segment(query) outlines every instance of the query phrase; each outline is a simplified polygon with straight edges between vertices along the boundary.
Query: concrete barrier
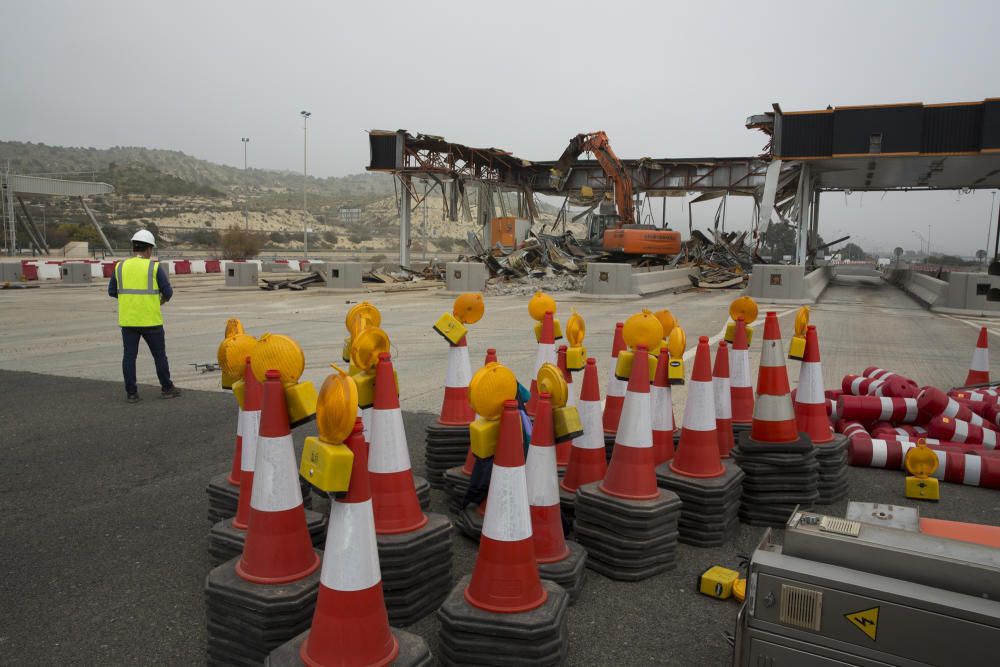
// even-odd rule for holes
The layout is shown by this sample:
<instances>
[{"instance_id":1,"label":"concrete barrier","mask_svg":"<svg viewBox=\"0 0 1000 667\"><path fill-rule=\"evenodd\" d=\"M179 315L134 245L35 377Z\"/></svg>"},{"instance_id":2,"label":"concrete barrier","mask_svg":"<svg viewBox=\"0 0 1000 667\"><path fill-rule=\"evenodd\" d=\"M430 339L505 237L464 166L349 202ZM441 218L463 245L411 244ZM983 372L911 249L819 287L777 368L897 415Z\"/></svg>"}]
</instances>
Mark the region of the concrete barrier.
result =
<instances>
[{"instance_id":1,"label":"concrete barrier","mask_svg":"<svg viewBox=\"0 0 1000 667\"><path fill-rule=\"evenodd\" d=\"M825 266L817 268L807 274L804 267L793 265L755 265L744 294L764 303L785 304L793 305L814 303L821 295L828 285L834 273L833 267Z\"/></svg>"},{"instance_id":2,"label":"concrete barrier","mask_svg":"<svg viewBox=\"0 0 1000 667\"><path fill-rule=\"evenodd\" d=\"M825 266L817 268L803 277L803 287L805 292L808 296L810 302L816 302L828 286L834 275L835 269L831 266Z\"/></svg>"},{"instance_id":3,"label":"concrete barrier","mask_svg":"<svg viewBox=\"0 0 1000 667\"><path fill-rule=\"evenodd\" d=\"M591 263L587 265L587 271L581 293L595 298L614 298L643 296L692 286L689 277L696 274L697 269L692 267L678 268L648 267L639 268L625 263Z\"/></svg>"},{"instance_id":4,"label":"concrete barrier","mask_svg":"<svg viewBox=\"0 0 1000 667\"><path fill-rule=\"evenodd\" d=\"M485 289L488 273L485 265L477 262L449 262L446 264L445 277L446 291L449 293L480 292Z\"/></svg>"},{"instance_id":5,"label":"concrete barrier","mask_svg":"<svg viewBox=\"0 0 1000 667\"><path fill-rule=\"evenodd\" d=\"M354 262L327 262L320 266L314 266L313 269L323 278L326 288L350 291L362 291L362 265Z\"/></svg>"}]
</instances>

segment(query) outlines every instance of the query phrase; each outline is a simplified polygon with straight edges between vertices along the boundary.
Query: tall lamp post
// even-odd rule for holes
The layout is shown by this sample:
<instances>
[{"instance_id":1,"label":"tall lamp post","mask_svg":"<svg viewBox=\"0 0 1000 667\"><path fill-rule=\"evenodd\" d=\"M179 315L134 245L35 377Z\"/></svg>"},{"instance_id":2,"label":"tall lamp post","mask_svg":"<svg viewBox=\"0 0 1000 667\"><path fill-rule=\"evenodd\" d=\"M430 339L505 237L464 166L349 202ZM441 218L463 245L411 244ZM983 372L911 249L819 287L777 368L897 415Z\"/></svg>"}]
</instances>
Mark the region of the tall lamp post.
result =
<instances>
[{"instance_id":1,"label":"tall lamp post","mask_svg":"<svg viewBox=\"0 0 1000 667\"><path fill-rule=\"evenodd\" d=\"M248 137L242 137L241 142L243 143L244 151L244 211L245 231L248 231L248 204L249 186L247 180L247 145L250 140Z\"/></svg>"},{"instance_id":2,"label":"tall lamp post","mask_svg":"<svg viewBox=\"0 0 1000 667\"><path fill-rule=\"evenodd\" d=\"M304 257L308 257L308 222L307 195L306 191L307 183L307 120L311 116L311 112L303 110L299 112L303 119L303 195L304 227L303 231L304 235Z\"/></svg>"}]
</instances>

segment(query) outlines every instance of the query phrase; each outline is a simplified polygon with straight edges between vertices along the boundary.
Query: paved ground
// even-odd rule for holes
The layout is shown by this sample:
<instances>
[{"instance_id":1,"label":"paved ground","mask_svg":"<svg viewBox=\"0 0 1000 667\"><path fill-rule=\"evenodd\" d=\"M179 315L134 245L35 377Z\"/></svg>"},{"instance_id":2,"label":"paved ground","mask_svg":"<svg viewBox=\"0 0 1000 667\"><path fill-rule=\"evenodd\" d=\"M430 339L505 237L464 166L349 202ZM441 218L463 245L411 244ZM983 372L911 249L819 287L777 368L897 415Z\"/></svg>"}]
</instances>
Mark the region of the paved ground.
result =
<instances>
[{"instance_id":1,"label":"paved ground","mask_svg":"<svg viewBox=\"0 0 1000 667\"><path fill-rule=\"evenodd\" d=\"M198 664L204 657L203 579L208 570L205 483L229 464L235 419L232 397L210 387L218 378L197 374L183 365L212 359L227 315L241 316L252 333L270 330L291 333L305 346L311 380L321 380L325 363L338 358L347 298L313 291L304 294L228 293L180 282L177 301L168 308L169 348L179 385L206 388L173 401L147 400L135 406L124 405L118 377L119 351L112 304L97 288L46 288L0 295L0 399L0 419L6 441L0 475L0 528L5 539L0 601L0 651L6 664ZM691 590L696 574L716 563L736 565L738 553L750 554L762 531L745 527L726 549L680 548L678 569L638 584L615 583L591 572L581 600L570 611L570 665L644 664L697 665L727 664L731 656L723 634L732 631L737 606L700 597ZM844 277L831 287L812 313L820 329L827 386L835 386L841 375L873 364L893 368L922 382L945 386L962 382L975 339L977 322L933 315L872 277ZM441 398L443 342L427 328L449 302L433 295L376 296L397 352L414 471L422 472L423 427ZM642 307L671 307L687 328L689 337L719 333L731 294L688 293L634 303L572 302L588 319L588 346L600 358L608 356L613 320ZM473 354L478 358L489 343L523 376L534 357L523 299L490 298L485 319L473 330ZM946 485L941 504L920 506L928 515L998 524L1000 495L993 491ZM881 470L851 469L851 498L864 501L903 502L901 476ZM457 535L454 542L456 577L471 571L475 545ZM434 641L437 622L430 616L410 628ZM153 378L150 359L141 360L141 378ZM313 430L311 424L295 432L297 444ZM443 496L434 491L434 508L444 510Z\"/></svg>"}]
</instances>

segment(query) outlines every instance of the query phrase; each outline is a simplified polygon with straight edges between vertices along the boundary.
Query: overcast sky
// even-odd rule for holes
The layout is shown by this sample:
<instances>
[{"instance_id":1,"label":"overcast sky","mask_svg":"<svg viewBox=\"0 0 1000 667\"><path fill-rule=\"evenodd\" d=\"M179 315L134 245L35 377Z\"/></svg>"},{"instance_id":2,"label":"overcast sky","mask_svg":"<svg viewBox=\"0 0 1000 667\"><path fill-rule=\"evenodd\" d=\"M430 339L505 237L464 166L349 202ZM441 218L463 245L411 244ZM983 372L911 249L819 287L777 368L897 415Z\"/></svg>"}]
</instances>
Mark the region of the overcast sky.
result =
<instances>
[{"instance_id":1,"label":"overcast sky","mask_svg":"<svg viewBox=\"0 0 1000 667\"><path fill-rule=\"evenodd\" d=\"M764 135L744 129L744 119L779 102L786 111L870 103L967 101L1000 96L1000 3L994 2L655 2L601 1L410 2L88 1L12 0L4 3L0 44L0 138L76 146L133 145L173 149L216 162L242 166L241 136L249 136L251 166L302 169L302 109L309 110L310 173L322 176L361 172L369 161L366 130L406 128L473 145L502 147L528 159L555 159L576 132L604 129L620 157L754 156L763 148ZM992 192L975 193L824 195L820 232L829 239L836 229L855 234L863 247L921 244L911 230L931 231L931 249L970 254L985 244ZM667 219L686 228L687 210L673 201ZM734 224L745 227L750 209L737 203L729 208ZM713 206L695 206L696 223L711 219Z\"/></svg>"}]
</instances>

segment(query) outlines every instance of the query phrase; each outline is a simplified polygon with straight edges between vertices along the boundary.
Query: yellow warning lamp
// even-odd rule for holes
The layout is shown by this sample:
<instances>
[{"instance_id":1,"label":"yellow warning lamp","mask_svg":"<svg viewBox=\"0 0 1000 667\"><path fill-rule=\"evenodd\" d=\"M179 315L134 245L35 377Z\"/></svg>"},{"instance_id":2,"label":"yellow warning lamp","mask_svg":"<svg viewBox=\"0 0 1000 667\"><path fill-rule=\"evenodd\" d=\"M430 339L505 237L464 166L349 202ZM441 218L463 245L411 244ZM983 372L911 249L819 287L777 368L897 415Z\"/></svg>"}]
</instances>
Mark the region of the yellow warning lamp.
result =
<instances>
[{"instance_id":1,"label":"yellow warning lamp","mask_svg":"<svg viewBox=\"0 0 1000 667\"><path fill-rule=\"evenodd\" d=\"M573 372L582 370L585 366L587 354L586 348L583 345L586 332L585 320L574 309L571 315L567 322L566 333L566 338L569 345L567 350L566 359L567 369Z\"/></svg>"},{"instance_id":2,"label":"yellow warning lamp","mask_svg":"<svg viewBox=\"0 0 1000 667\"><path fill-rule=\"evenodd\" d=\"M654 313L655 316L661 324L663 328L663 333L664 339L669 336L674 327L678 324L676 317L667 309L662 309Z\"/></svg>"},{"instance_id":3,"label":"yellow warning lamp","mask_svg":"<svg viewBox=\"0 0 1000 667\"><path fill-rule=\"evenodd\" d=\"M320 390L316 408L316 417L319 437L311 436L305 439L300 466L300 475L319 490L328 493L342 493L348 491L354 458L354 453L343 443L353 430L358 408L358 390L353 378L335 366L331 365L335 372L327 377Z\"/></svg>"},{"instance_id":4,"label":"yellow warning lamp","mask_svg":"<svg viewBox=\"0 0 1000 667\"><path fill-rule=\"evenodd\" d=\"M381 312L373 305L365 300L354 305L347 313L345 317L345 325L348 335L344 340L342 351L342 360L346 363L350 363L351 359L350 355L353 338L361 331L370 327L379 327L381 323Z\"/></svg>"},{"instance_id":5,"label":"yellow warning lamp","mask_svg":"<svg viewBox=\"0 0 1000 667\"><path fill-rule=\"evenodd\" d=\"M465 293L458 296L454 303L452 313L443 313L432 328L453 345L457 345L467 334L466 324L472 324L479 321L484 313L484 304L480 293Z\"/></svg>"},{"instance_id":6,"label":"yellow warning lamp","mask_svg":"<svg viewBox=\"0 0 1000 667\"><path fill-rule=\"evenodd\" d=\"M555 444L566 442L583 435L583 426L577 408L573 406L568 406L569 390L568 384L563 373L557 366L550 363L546 363L541 366L536 377L538 391L549 395L553 413L553 427Z\"/></svg>"},{"instance_id":7,"label":"yellow warning lamp","mask_svg":"<svg viewBox=\"0 0 1000 667\"><path fill-rule=\"evenodd\" d=\"M264 382L266 371L277 370L280 374L280 380L283 386L290 425L294 427L311 420L315 416L317 397L317 392L312 382L298 382L305 368L304 354L297 342L285 335L265 333L258 339L251 356L251 369L258 381Z\"/></svg>"},{"instance_id":8,"label":"yellow warning lamp","mask_svg":"<svg viewBox=\"0 0 1000 667\"><path fill-rule=\"evenodd\" d=\"M514 373L497 362L490 362L476 371L469 384L469 403L479 417L470 425L470 448L475 456L485 459L493 456L498 442L500 418L506 401L515 399L517 394L517 381Z\"/></svg>"},{"instance_id":9,"label":"yellow warning lamp","mask_svg":"<svg viewBox=\"0 0 1000 667\"><path fill-rule=\"evenodd\" d=\"M677 326L672 330L667 342L667 347L669 355L668 372L668 380L669 384L680 385L685 383L685 371L683 358L686 347L686 334L683 328Z\"/></svg>"},{"instance_id":10,"label":"yellow warning lamp","mask_svg":"<svg viewBox=\"0 0 1000 667\"><path fill-rule=\"evenodd\" d=\"M936 501L940 500L939 480L932 476L939 464L937 453L929 448L925 440L922 438L917 441L916 445L908 450L904 458L904 468L911 474L905 478L905 494L907 498ZM943 420L949 420L945 416Z\"/></svg>"},{"instance_id":11,"label":"yellow warning lamp","mask_svg":"<svg viewBox=\"0 0 1000 667\"><path fill-rule=\"evenodd\" d=\"M529 301L528 308L529 314L536 322L534 329L537 342L541 339L542 323L546 312L551 312L553 317L553 336L554 340L558 340L562 338L562 333L560 323L555 317L557 310L557 305L554 299L549 295L541 291L537 291Z\"/></svg>"},{"instance_id":12,"label":"yellow warning lamp","mask_svg":"<svg viewBox=\"0 0 1000 667\"><path fill-rule=\"evenodd\" d=\"M719 599L729 599L734 593L734 587L739 578L739 572L731 569L720 566L713 566L699 576L698 583L698 591L707 596Z\"/></svg>"},{"instance_id":13,"label":"yellow warning lamp","mask_svg":"<svg viewBox=\"0 0 1000 667\"><path fill-rule=\"evenodd\" d=\"M798 360L802 360L804 356L806 343L805 335L809 322L809 307L805 305L801 306L796 315L794 327L795 332L790 344L789 349L788 358Z\"/></svg>"},{"instance_id":14,"label":"yellow warning lamp","mask_svg":"<svg viewBox=\"0 0 1000 667\"><path fill-rule=\"evenodd\" d=\"M224 334L226 338L239 334L245 333L241 321L237 318L228 318Z\"/></svg>"},{"instance_id":15,"label":"yellow warning lamp","mask_svg":"<svg viewBox=\"0 0 1000 667\"><path fill-rule=\"evenodd\" d=\"M730 305L729 314L732 321L727 324L725 335L725 340L730 344L734 344L735 336L736 321L742 317L746 326L745 329L748 346L752 339L753 328L749 325L755 321L758 315L758 306L753 298L746 296L741 296L734 300Z\"/></svg>"},{"instance_id":16,"label":"yellow warning lamp","mask_svg":"<svg viewBox=\"0 0 1000 667\"><path fill-rule=\"evenodd\" d=\"M247 357L251 356L257 341L254 337L242 332L238 332L226 337L220 344L217 353L217 358L222 374L222 388L227 389L233 389L239 403L242 407L242 381ZM240 390L235 388L240 384Z\"/></svg>"},{"instance_id":17,"label":"yellow warning lamp","mask_svg":"<svg viewBox=\"0 0 1000 667\"><path fill-rule=\"evenodd\" d=\"M656 315L647 309L643 309L640 313L636 313L627 319L623 328L623 339L629 349L619 353L614 375L620 380L627 381L630 377L635 350L640 346L645 347L649 353L647 358L650 381L654 379L657 362L657 354L663 338L663 325Z\"/></svg>"},{"instance_id":18,"label":"yellow warning lamp","mask_svg":"<svg viewBox=\"0 0 1000 667\"><path fill-rule=\"evenodd\" d=\"M351 348L351 375L357 385L359 407L364 409L372 406L374 402L375 388L375 369L378 363L380 354L389 352L390 342L388 335L381 328L371 327L361 331L354 337Z\"/></svg>"},{"instance_id":19,"label":"yellow warning lamp","mask_svg":"<svg viewBox=\"0 0 1000 667\"><path fill-rule=\"evenodd\" d=\"M746 595L747 580L744 578L738 578L733 584L732 591L734 599L738 602L744 602Z\"/></svg>"}]
</instances>

